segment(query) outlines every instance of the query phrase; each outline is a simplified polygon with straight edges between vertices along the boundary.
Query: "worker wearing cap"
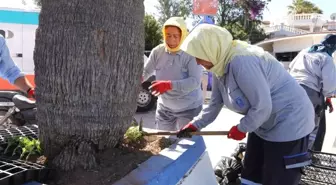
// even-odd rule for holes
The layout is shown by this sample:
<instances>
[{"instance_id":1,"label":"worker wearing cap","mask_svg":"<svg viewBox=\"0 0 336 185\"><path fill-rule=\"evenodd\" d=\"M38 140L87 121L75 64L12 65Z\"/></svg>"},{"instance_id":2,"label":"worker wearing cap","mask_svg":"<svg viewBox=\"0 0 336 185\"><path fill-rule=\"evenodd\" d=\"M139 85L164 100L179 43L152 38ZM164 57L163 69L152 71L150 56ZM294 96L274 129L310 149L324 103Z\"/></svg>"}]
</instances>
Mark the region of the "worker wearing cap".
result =
<instances>
[{"instance_id":1,"label":"worker wearing cap","mask_svg":"<svg viewBox=\"0 0 336 185\"><path fill-rule=\"evenodd\" d=\"M28 94L28 97L35 97L35 92L33 87L29 82L28 80L18 67L13 61L10 55L10 53L5 40L3 36L0 36L0 77L5 79L19 88L19 89Z\"/></svg>"},{"instance_id":2,"label":"worker wearing cap","mask_svg":"<svg viewBox=\"0 0 336 185\"><path fill-rule=\"evenodd\" d=\"M312 47L302 50L292 61L289 66L289 71L290 73L306 91L315 109L315 130L311 133L309 141L309 148L315 150L321 150L321 146L319 147L314 147L316 137L319 127L320 123L320 119L322 115L326 104L329 108L330 113L334 110L331 101L331 97L335 96L336 84L336 67L334 63L332 55L336 49L336 34L329 34L322 40L321 44L313 45ZM323 100L326 96L326 101Z\"/></svg>"},{"instance_id":3,"label":"worker wearing cap","mask_svg":"<svg viewBox=\"0 0 336 185\"><path fill-rule=\"evenodd\" d=\"M307 153L308 147L308 138L314 127L314 109L304 89L299 85L273 56L259 47L250 45L245 42L233 39L231 34L224 28L215 25L203 24L196 27L187 37L181 47L182 50L196 58L196 62L213 73L212 94L209 106L202 110L201 114L195 118L178 133L178 137L190 137L192 132L202 129L214 121L224 106L237 113L244 115L237 125L232 127L228 134L228 139L243 140L248 132L247 147L244 162L244 168L241 175L242 184L249 185L297 185L300 181L302 167L311 163L310 157ZM222 124L233 124L228 122L231 119L223 119Z\"/></svg>"},{"instance_id":4,"label":"worker wearing cap","mask_svg":"<svg viewBox=\"0 0 336 185\"><path fill-rule=\"evenodd\" d=\"M198 115L202 108L203 102L201 87L201 82L202 68L195 63L195 58L180 50L180 46L187 35L187 30L185 22L182 17L172 17L166 21L163 27L163 35L164 43L159 45L153 49L145 65L143 75L143 81L149 78L154 71L157 80L149 87L154 95L158 96L157 108L155 118L156 128L159 130L175 131L180 129L191 121L194 116Z\"/></svg>"}]
</instances>

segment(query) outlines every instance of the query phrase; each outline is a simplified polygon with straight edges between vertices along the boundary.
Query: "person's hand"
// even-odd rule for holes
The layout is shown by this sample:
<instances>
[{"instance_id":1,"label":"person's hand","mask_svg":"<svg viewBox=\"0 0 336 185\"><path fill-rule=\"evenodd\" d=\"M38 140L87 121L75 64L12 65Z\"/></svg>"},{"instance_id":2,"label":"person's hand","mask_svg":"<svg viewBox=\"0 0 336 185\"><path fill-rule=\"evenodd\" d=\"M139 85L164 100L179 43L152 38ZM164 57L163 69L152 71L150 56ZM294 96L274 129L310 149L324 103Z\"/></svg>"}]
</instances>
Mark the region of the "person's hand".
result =
<instances>
[{"instance_id":1,"label":"person's hand","mask_svg":"<svg viewBox=\"0 0 336 185\"><path fill-rule=\"evenodd\" d=\"M331 99L332 98L326 98L326 101L325 102L327 106L329 109L329 113L332 113L333 111L333 105Z\"/></svg>"},{"instance_id":2,"label":"person's hand","mask_svg":"<svg viewBox=\"0 0 336 185\"><path fill-rule=\"evenodd\" d=\"M158 96L170 90L172 90L172 82L170 81L154 81L150 87L148 88L151 89L152 93L154 96Z\"/></svg>"},{"instance_id":3,"label":"person's hand","mask_svg":"<svg viewBox=\"0 0 336 185\"><path fill-rule=\"evenodd\" d=\"M30 88L27 90L27 94L28 98L35 98L35 92L34 88Z\"/></svg>"},{"instance_id":4,"label":"person's hand","mask_svg":"<svg viewBox=\"0 0 336 185\"><path fill-rule=\"evenodd\" d=\"M230 130L228 135L227 137L231 139L237 140L241 140L245 138L246 137L246 133L239 131L238 127L237 126L233 126Z\"/></svg>"},{"instance_id":5,"label":"person's hand","mask_svg":"<svg viewBox=\"0 0 336 185\"><path fill-rule=\"evenodd\" d=\"M190 138L192 137L191 132L194 132L198 130L192 123L190 123L188 124L181 129L177 134L177 137L180 138Z\"/></svg>"}]
</instances>

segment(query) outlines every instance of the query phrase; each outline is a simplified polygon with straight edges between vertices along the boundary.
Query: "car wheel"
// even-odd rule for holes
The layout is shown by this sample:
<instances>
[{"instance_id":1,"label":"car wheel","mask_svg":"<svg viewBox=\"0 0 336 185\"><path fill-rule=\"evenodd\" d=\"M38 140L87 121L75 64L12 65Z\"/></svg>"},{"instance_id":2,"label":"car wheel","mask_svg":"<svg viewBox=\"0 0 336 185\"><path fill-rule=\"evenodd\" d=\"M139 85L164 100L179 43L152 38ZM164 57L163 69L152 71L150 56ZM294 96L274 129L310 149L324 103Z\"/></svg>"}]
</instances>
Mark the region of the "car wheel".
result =
<instances>
[{"instance_id":1,"label":"car wheel","mask_svg":"<svg viewBox=\"0 0 336 185\"><path fill-rule=\"evenodd\" d=\"M140 91L138 96L137 107L137 112L145 112L150 110L155 106L157 99L157 98L150 93L149 89L150 83L148 82L144 82L142 85L142 89Z\"/></svg>"}]
</instances>

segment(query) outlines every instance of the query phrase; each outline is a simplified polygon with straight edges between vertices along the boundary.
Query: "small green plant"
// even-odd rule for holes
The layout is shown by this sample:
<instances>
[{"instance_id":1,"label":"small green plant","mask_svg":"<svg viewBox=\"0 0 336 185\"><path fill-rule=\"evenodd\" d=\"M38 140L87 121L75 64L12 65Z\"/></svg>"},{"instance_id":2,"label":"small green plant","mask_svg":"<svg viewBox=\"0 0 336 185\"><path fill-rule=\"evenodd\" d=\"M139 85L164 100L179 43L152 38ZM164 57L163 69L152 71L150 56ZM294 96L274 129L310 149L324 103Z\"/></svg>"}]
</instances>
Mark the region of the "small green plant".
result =
<instances>
[{"instance_id":1,"label":"small green plant","mask_svg":"<svg viewBox=\"0 0 336 185\"><path fill-rule=\"evenodd\" d=\"M129 127L124 136L125 136L125 138L130 140L131 141L136 142L134 141L139 141L142 137L143 139L143 133L139 129L140 124L137 123L136 119L133 119L131 127ZM140 121L140 122L142 126L142 118Z\"/></svg>"},{"instance_id":2,"label":"small green plant","mask_svg":"<svg viewBox=\"0 0 336 185\"><path fill-rule=\"evenodd\" d=\"M22 150L22 154L21 152L20 159L22 159L26 154L26 158L24 159L28 160L31 155L41 155L42 151L40 145L40 141L36 139L29 140L29 138L22 140L22 146L23 144Z\"/></svg>"},{"instance_id":3,"label":"small green plant","mask_svg":"<svg viewBox=\"0 0 336 185\"><path fill-rule=\"evenodd\" d=\"M19 136L20 137L14 137L8 140L8 144L6 150L5 148L4 154L7 154L10 150L11 148L15 147L12 153L12 157L13 156L17 154L20 155L20 159L23 159L25 156L25 160L28 160L31 155L40 155L42 154L42 150L40 146L40 141L36 139L32 138Z\"/></svg>"},{"instance_id":4,"label":"small green plant","mask_svg":"<svg viewBox=\"0 0 336 185\"><path fill-rule=\"evenodd\" d=\"M16 136L16 137L9 138L7 141L7 143L8 143L6 148L4 152L4 154L7 154L10 150L14 148L14 152L15 150L19 144L20 136Z\"/></svg>"}]
</instances>

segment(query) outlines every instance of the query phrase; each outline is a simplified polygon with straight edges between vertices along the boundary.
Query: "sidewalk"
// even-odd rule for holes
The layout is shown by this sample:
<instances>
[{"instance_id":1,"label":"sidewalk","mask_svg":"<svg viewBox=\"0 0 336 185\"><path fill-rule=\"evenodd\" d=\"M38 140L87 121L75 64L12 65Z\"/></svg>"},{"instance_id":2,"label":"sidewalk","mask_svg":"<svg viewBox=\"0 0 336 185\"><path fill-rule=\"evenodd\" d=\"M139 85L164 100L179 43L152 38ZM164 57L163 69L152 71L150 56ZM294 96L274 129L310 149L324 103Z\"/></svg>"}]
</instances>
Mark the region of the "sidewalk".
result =
<instances>
[{"instance_id":1,"label":"sidewalk","mask_svg":"<svg viewBox=\"0 0 336 185\"><path fill-rule=\"evenodd\" d=\"M230 156L233 151L240 142L246 142L246 139L241 141L237 141L229 139L225 136L204 136L204 140L213 166L215 166L220 159L221 156ZM238 124L240 120L243 116L233 112L225 108L223 108L216 120L205 128L202 130L223 130L225 131L230 129L234 125ZM334 132L336 129L336 123L334 123L336 119L336 110L330 114L326 111L327 121L327 131L324 142L323 148L323 152L334 153L336 154L336 132ZM149 131L151 130L155 130L154 115L155 117L155 109L146 113L139 113L134 117L139 121L141 117L144 122L144 129ZM336 101L333 101L333 103L336 107Z\"/></svg>"},{"instance_id":2,"label":"sidewalk","mask_svg":"<svg viewBox=\"0 0 336 185\"><path fill-rule=\"evenodd\" d=\"M204 140L208 150L211 162L214 167L220 159L221 156L229 156L233 151L236 147L239 142L232 140L227 139L226 136L204 136ZM223 109L217 118L215 122L209 125L202 130L229 130L233 125L237 124L242 116L238 114L232 112L224 108ZM155 117L155 110L152 110L146 113L138 113L135 117L138 122L142 117L143 123L144 130L148 131L155 130L154 115ZM243 140L242 142L247 142Z\"/></svg>"}]
</instances>

